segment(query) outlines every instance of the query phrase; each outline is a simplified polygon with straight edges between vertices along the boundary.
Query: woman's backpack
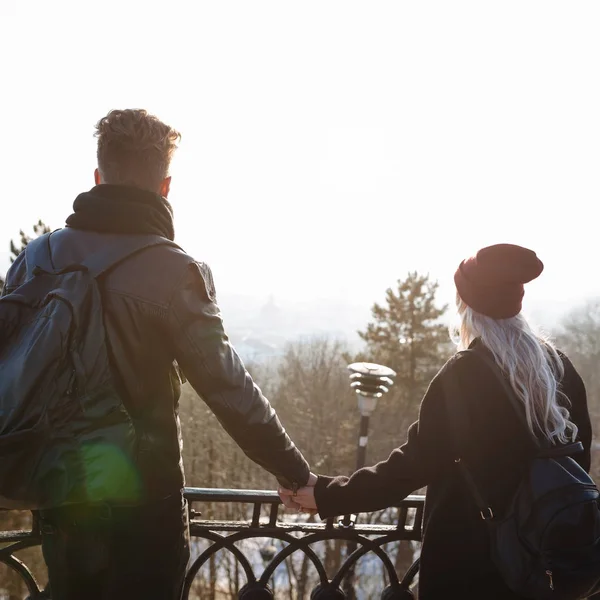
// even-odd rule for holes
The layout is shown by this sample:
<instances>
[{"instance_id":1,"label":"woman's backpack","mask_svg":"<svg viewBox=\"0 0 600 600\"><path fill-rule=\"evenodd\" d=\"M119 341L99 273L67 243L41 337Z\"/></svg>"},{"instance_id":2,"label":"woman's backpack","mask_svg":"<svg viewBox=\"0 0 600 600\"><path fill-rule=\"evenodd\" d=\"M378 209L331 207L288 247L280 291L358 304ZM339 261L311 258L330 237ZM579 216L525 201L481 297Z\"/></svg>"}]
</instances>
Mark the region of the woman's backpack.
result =
<instances>
[{"instance_id":1,"label":"woman's backpack","mask_svg":"<svg viewBox=\"0 0 600 600\"><path fill-rule=\"evenodd\" d=\"M484 353L474 349L463 351L479 358L493 372L537 447L504 515L496 515L485 498L485 494L476 483L464 459L459 455L455 460L489 531L492 559L510 589L517 595L537 600L581 600L600 590L600 492L592 479L570 456L584 449L580 442L562 446L552 446L542 443L532 435L525 419L522 403L517 397L493 359ZM448 399L462 396L458 382L449 369L442 377L448 414L457 451L460 447L460 440L465 431L466 415L461 414L465 407L460 403L452 404Z\"/></svg>"}]
</instances>

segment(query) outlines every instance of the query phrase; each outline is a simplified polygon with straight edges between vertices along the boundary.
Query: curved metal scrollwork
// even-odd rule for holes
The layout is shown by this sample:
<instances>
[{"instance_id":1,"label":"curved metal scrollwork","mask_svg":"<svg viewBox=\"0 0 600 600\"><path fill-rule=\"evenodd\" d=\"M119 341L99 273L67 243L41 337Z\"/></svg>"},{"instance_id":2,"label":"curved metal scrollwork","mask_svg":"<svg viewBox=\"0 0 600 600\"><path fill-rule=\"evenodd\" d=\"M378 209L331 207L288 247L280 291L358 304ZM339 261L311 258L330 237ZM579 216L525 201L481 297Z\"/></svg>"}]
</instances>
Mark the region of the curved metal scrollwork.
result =
<instances>
[{"instance_id":1,"label":"curved metal scrollwork","mask_svg":"<svg viewBox=\"0 0 600 600\"><path fill-rule=\"evenodd\" d=\"M265 491L186 488L186 495L190 509L190 532L193 540L201 540L209 544L190 564L186 577L183 599L189 600L194 581L202 568L220 551L229 552L234 558L246 582L238 593L239 600L271 600L276 597L269 584L274 578L276 569L295 553L303 554L315 570L318 582L311 594L311 600L341 599L346 597L341 588L342 582L355 563L369 552L378 558L386 572L388 583L381 596L385 600L406 600L412 597L410 586L418 570L418 563L414 564L400 580L390 558L382 547L389 543L404 540L420 541L424 498L419 496L409 497L399 506L397 522L388 525L359 524L354 520L349 528L346 519L336 524L332 518L325 523L310 523L279 518L279 498L275 492ZM14 555L18 551L39 545L41 539L35 518L31 531L0 532L0 544L8 544L0 550L0 561L17 573L24 583L29 595L27 600L42 600L51 598L40 586L29 568ZM203 520L193 507L209 502L251 504L253 508L251 518L246 521ZM345 540L353 543L356 548L333 573L328 573L314 546L328 540ZM236 544L255 538L267 538L281 541L281 549L274 548L263 556L263 569L260 577L256 575L251 561ZM270 508L269 516L260 518L265 508Z\"/></svg>"},{"instance_id":2,"label":"curved metal scrollwork","mask_svg":"<svg viewBox=\"0 0 600 600\"><path fill-rule=\"evenodd\" d=\"M302 523L293 523L278 520L279 503L276 494L269 492L238 493L225 490L197 490L187 494L190 504L198 502L244 502L254 504L252 520L247 523L237 523L233 528L226 522L191 519L191 532L194 538L212 541L211 545L194 560L187 574L184 598L188 598L194 579L210 557L221 551L229 551L239 563L247 582L240 590L239 597L245 600L260 600L274 597L269 584L277 568L288 558L296 553L303 553L314 567L318 577L318 583L311 595L311 600L323 600L346 597L341 588L343 580L356 562L369 552L378 557L386 572L390 584L381 593L388 600L404 600L412 597L410 586L418 570L418 562L414 563L400 581L391 560L382 547L391 542L406 540L420 540L424 497L410 497L399 506L397 523L387 525L353 525L349 528L341 522L336 525L331 518L326 524ZM253 538L268 538L281 541L285 546L272 556L259 577L255 574L251 564L235 544ZM335 573L328 574L324 565L312 546L320 542L336 539L354 542L356 549L344 561ZM261 506L270 506L271 510L266 522L260 522ZM410 509L415 513L412 522L409 516Z\"/></svg>"},{"instance_id":3,"label":"curved metal scrollwork","mask_svg":"<svg viewBox=\"0 0 600 600\"><path fill-rule=\"evenodd\" d=\"M41 544L41 539L36 530L34 522L34 529L29 531L2 532L0 535L0 543L8 543L8 545L0 549L0 562L6 565L16 573L17 573L25 584L29 594L28 600L43 600L49 598L39 584L28 566L14 555L18 551Z\"/></svg>"}]
</instances>

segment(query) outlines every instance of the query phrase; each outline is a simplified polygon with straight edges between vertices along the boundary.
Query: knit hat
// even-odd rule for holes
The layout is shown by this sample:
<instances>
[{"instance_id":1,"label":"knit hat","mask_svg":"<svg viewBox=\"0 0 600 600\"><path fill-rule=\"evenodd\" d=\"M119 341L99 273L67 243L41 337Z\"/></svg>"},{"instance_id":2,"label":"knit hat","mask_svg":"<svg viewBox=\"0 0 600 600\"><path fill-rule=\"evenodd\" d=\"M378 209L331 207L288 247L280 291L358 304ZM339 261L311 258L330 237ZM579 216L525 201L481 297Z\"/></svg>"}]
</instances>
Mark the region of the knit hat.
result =
<instances>
[{"instance_id":1,"label":"knit hat","mask_svg":"<svg viewBox=\"0 0 600 600\"><path fill-rule=\"evenodd\" d=\"M455 274L454 279L459 296L467 305L477 312L495 319L506 319L516 316L521 310L525 284L538 277L545 267L533 251L516 245L508 244L497 244L479 250L476 255L461 262Z\"/></svg>"}]
</instances>

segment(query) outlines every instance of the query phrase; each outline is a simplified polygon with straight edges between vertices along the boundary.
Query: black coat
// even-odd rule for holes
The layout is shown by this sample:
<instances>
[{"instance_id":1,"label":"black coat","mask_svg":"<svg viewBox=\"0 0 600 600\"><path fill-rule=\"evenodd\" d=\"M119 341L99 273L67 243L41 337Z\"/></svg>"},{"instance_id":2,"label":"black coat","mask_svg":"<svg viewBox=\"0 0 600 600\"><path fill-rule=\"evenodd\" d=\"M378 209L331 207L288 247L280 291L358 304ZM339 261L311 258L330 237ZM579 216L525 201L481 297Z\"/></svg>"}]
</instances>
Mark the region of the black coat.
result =
<instances>
[{"instance_id":1,"label":"black coat","mask_svg":"<svg viewBox=\"0 0 600 600\"><path fill-rule=\"evenodd\" d=\"M319 477L315 492L318 511L322 518L351 513L379 510L396 504L410 493L427 485L419 590L421 600L436 600L455 598L479 600L516 599L504 585L490 558L488 532L454 462L453 445L440 375L449 369L457 377L463 394L458 398L451 398L449 403L463 403L469 417L471 433L463 444L462 455L480 487L484 490L495 513L500 515L505 510L527 463L526 458L532 452L527 433L496 378L477 356L456 354L432 381L420 407L419 420L409 428L407 443L392 452L387 460L356 472L350 477ZM579 428L579 437L586 451L575 458L588 473L590 466L591 429L584 384L569 360L561 355L566 368L561 388L571 402L571 419Z\"/></svg>"}]
</instances>

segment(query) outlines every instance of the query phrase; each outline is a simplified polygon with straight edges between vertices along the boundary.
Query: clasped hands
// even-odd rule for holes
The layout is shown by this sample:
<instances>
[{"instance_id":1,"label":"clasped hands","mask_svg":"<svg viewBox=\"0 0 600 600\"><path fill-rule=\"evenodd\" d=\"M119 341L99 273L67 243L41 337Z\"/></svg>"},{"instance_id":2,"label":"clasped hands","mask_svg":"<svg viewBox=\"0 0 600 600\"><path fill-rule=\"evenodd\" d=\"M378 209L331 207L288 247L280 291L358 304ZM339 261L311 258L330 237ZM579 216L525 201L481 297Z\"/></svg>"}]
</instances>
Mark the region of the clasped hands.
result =
<instances>
[{"instance_id":1,"label":"clasped hands","mask_svg":"<svg viewBox=\"0 0 600 600\"><path fill-rule=\"evenodd\" d=\"M311 472L306 486L300 488L295 492L292 490L279 486L278 493L282 502L286 508L293 509L299 512L305 512L311 514L317 514L317 509L314 491L317 480L317 476Z\"/></svg>"}]
</instances>

